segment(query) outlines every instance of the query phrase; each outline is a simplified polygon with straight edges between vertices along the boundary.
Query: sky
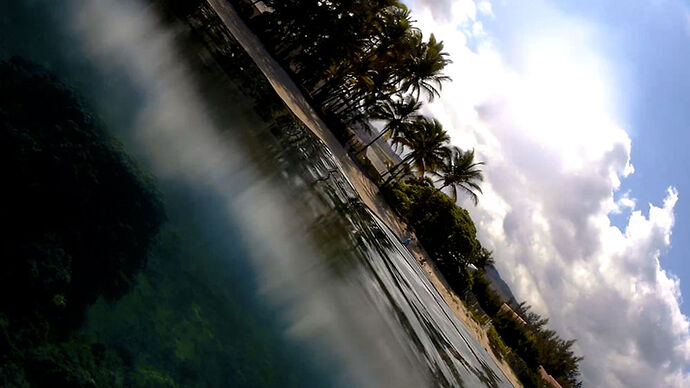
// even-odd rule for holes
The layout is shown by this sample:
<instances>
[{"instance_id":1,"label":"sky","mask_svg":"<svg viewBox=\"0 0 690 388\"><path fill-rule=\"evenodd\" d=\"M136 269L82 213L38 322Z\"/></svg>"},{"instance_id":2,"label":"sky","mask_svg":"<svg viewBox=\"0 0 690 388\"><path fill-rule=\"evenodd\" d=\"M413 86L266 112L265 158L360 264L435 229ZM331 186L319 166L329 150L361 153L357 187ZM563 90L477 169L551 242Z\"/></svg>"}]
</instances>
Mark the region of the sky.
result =
<instances>
[{"instance_id":1,"label":"sky","mask_svg":"<svg viewBox=\"0 0 690 388\"><path fill-rule=\"evenodd\" d=\"M453 62L446 70L454 82L444 85L441 97L424 108L442 122L456 145L465 149L474 148L485 165L484 193L477 208L466 199L460 203L471 211L482 244L493 250L497 267L518 298L529 302L535 310L551 319L551 325L565 338L577 338L576 352L584 357L581 365L584 387L690 387L690 305L683 303L683 295L690 295L690 264L687 260L690 211L684 195L690 192L690 178L686 169L690 164L689 100L690 82L690 4L675 0L626 1L466 0L406 0L421 31L443 40Z\"/></svg>"}]
</instances>

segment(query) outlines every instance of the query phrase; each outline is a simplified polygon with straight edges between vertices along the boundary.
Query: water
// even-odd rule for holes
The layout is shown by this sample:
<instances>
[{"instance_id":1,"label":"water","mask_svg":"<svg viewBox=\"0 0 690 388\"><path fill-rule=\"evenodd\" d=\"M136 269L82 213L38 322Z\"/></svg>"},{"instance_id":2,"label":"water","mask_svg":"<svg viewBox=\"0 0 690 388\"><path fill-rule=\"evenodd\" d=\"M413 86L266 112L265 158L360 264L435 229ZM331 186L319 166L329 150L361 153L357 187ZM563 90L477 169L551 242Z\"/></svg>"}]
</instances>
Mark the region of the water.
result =
<instances>
[{"instance_id":1,"label":"water","mask_svg":"<svg viewBox=\"0 0 690 388\"><path fill-rule=\"evenodd\" d=\"M224 32L206 8L198 9L182 22L154 5L131 2L71 1L59 6L45 0L2 5L2 58L18 54L46 66L77 89L141 165L154 174L165 199L168 218L146 267L129 293L115 303L99 301L90 310L82 330L84 335L114 350L109 364L115 385L166 386L348 386L510 386L490 358L456 318L396 236L364 206L323 145L290 114L240 48Z\"/></svg>"}]
</instances>

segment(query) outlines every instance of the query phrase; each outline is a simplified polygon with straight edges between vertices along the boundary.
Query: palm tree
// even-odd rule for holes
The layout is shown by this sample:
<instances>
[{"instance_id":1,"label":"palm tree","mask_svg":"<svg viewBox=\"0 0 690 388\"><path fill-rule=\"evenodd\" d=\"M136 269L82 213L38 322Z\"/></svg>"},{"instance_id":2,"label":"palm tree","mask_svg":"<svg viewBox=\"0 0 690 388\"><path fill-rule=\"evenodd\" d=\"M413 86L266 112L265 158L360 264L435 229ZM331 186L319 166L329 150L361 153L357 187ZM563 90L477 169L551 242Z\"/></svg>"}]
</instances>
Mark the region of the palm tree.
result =
<instances>
[{"instance_id":1,"label":"palm tree","mask_svg":"<svg viewBox=\"0 0 690 388\"><path fill-rule=\"evenodd\" d=\"M449 54L443 51L443 42L437 40L432 33L428 42L423 42L420 34L415 34L414 38L416 41L412 50L410 61L404 69L405 75L402 80L401 91L406 92L410 91L418 97L423 90L430 102L435 97L440 95L439 91L442 86L442 82L449 81L451 78L441 73L447 64L451 63L451 60L446 58Z\"/></svg>"},{"instance_id":2,"label":"palm tree","mask_svg":"<svg viewBox=\"0 0 690 388\"><path fill-rule=\"evenodd\" d=\"M415 122L410 131L401 134L394 139L394 141L409 149L410 153L406 157L417 171L419 179L423 180L426 172L434 170L442 166L445 159L448 158L451 151L446 145L450 139L447 133L443 129L441 123L435 119L424 118Z\"/></svg>"},{"instance_id":3,"label":"palm tree","mask_svg":"<svg viewBox=\"0 0 690 388\"><path fill-rule=\"evenodd\" d=\"M475 162L474 157L474 150L464 152L453 146L451 154L446 160L438 174L442 177L439 181L443 185L439 188L439 192L447 187L451 188L451 197L453 201L457 201L457 189L460 189L470 196L476 206L478 202L478 197L477 192L482 193L479 183L483 181L483 175L480 166L484 164L483 162Z\"/></svg>"},{"instance_id":4,"label":"palm tree","mask_svg":"<svg viewBox=\"0 0 690 388\"><path fill-rule=\"evenodd\" d=\"M386 121L387 123L378 135L361 149L356 154L362 153L375 142L384 136L395 138L406 132L410 132L412 124L421 118L417 111L421 108L421 104L413 97L400 98L398 101L389 99L380 103L374 107L370 113L370 118L380 120Z\"/></svg>"}]
</instances>

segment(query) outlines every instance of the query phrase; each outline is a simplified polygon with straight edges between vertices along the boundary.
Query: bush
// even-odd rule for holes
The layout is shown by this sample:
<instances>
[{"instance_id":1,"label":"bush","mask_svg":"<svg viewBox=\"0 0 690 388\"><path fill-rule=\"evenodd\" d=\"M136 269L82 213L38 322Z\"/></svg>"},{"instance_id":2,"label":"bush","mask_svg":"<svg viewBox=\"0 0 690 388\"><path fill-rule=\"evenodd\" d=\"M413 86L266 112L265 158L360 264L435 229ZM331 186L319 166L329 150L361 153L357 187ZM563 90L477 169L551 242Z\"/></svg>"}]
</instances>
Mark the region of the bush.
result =
<instances>
[{"instance_id":1,"label":"bush","mask_svg":"<svg viewBox=\"0 0 690 388\"><path fill-rule=\"evenodd\" d=\"M476 230L473 222L466 210L459 207L447 196L431 186L412 181L405 183L397 183L382 186L382 192L387 200L415 231L420 241L435 261L453 289L459 293L471 285L472 277L467 269L467 265L476 261L479 256L481 245L476 238Z\"/></svg>"},{"instance_id":2,"label":"bush","mask_svg":"<svg viewBox=\"0 0 690 388\"><path fill-rule=\"evenodd\" d=\"M509 352L505 357L505 359L511 368L525 388L549 388L539 374L529 367L522 358L513 352Z\"/></svg>"},{"instance_id":3,"label":"bush","mask_svg":"<svg viewBox=\"0 0 690 388\"><path fill-rule=\"evenodd\" d=\"M511 314L507 313L498 313L493 319L494 325L507 345L516 351L527 364L531 368L535 370L539 367L537 345L534 336L525 325L514 320Z\"/></svg>"},{"instance_id":4,"label":"bush","mask_svg":"<svg viewBox=\"0 0 690 388\"><path fill-rule=\"evenodd\" d=\"M489 343L494 353L499 359L503 359L510 351L505 344L493 326L490 326L487 332Z\"/></svg>"},{"instance_id":5,"label":"bush","mask_svg":"<svg viewBox=\"0 0 690 388\"><path fill-rule=\"evenodd\" d=\"M380 184L382 180L381 176L376 168L369 159L366 155L362 155L358 157L357 156L357 160L361 166L366 176L371 180L377 184Z\"/></svg>"},{"instance_id":6,"label":"bush","mask_svg":"<svg viewBox=\"0 0 690 388\"><path fill-rule=\"evenodd\" d=\"M476 277L475 275L475 280L472 286L472 291L481 306L490 316L494 316L499 310L503 302L498 294L492 289L489 281L484 277L481 271Z\"/></svg>"}]
</instances>

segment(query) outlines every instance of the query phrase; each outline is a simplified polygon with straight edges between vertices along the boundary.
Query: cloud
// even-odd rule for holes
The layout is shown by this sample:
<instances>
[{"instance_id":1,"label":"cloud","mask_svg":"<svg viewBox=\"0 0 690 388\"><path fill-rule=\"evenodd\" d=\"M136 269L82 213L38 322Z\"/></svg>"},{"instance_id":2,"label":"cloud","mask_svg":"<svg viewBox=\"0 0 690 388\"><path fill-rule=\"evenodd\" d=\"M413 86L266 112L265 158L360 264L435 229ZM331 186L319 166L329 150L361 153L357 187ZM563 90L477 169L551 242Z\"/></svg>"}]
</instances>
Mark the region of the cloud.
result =
<instances>
[{"instance_id":1,"label":"cloud","mask_svg":"<svg viewBox=\"0 0 690 388\"><path fill-rule=\"evenodd\" d=\"M436 19L445 21L456 20L464 21L468 19L474 20L476 18L477 10L477 5L471 0L413 0L413 5L418 8L422 7L430 10ZM491 12L491 7L484 5L481 12Z\"/></svg>"},{"instance_id":2,"label":"cloud","mask_svg":"<svg viewBox=\"0 0 690 388\"><path fill-rule=\"evenodd\" d=\"M493 12L493 8L490 2L488 1L479 1L477 4L477 8L479 12L487 16L491 16L492 17L494 16Z\"/></svg>"},{"instance_id":3,"label":"cloud","mask_svg":"<svg viewBox=\"0 0 690 388\"><path fill-rule=\"evenodd\" d=\"M615 203L615 207L611 210L613 214L621 214L626 209L631 211L636 209L637 204L637 200L629 196L631 195L630 191L626 191Z\"/></svg>"},{"instance_id":4,"label":"cloud","mask_svg":"<svg viewBox=\"0 0 690 388\"><path fill-rule=\"evenodd\" d=\"M680 280L662 268L659 259L670 248L678 191L672 187L659 187L660 202L640 210L632 192L619 194L620 182L635 171L630 159L633 144L617 116L617 102L609 64L596 46L606 37L594 24L565 15L542 0L492 6L484 0L473 7L463 2L455 7L447 2L422 0L411 3L415 18L426 33L433 32L445 42L454 62L447 71L454 81L443 88L442 97L424 109L439 118L450 132L454 143L463 148L474 148L486 163L484 193L477 208L464 202L476 222L482 244L494 250L498 268L517 295L551 318L551 323L564 338L577 338L576 350L583 356L582 369L585 386L628 387L690 387L690 335L688 318L680 312ZM510 26L510 40L493 36L491 26ZM620 229L610 223L613 213L627 218L627 223ZM439 14L460 8L471 11L451 13L451 18ZM475 24L483 22L482 34L477 34Z\"/></svg>"}]
</instances>

